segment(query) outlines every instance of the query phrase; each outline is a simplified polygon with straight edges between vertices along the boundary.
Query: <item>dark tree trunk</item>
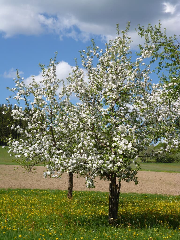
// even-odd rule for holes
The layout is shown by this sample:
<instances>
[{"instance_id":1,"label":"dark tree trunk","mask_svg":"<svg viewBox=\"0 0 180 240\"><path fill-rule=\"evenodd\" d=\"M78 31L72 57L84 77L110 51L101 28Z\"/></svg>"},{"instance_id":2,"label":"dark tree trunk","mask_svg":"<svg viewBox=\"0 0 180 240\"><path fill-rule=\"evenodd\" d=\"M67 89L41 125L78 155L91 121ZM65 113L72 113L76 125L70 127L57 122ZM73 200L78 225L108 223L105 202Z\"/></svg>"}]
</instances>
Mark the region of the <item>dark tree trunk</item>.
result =
<instances>
[{"instance_id":1,"label":"dark tree trunk","mask_svg":"<svg viewBox=\"0 0 180 240\"><path fill-rule=\"evenodd\" d=\"M111 177L109 188L109 223L111 224L115 224L117 219L118 213L118 209L119 199L120 189L121 185L119 181L119 184L116 184L116 174L112 174Z\"/></svg>"},{"instance_id":2,"label":"dark tree trunk","mask_svg":"<svg viewBox=\"0 0 180 240\"><path fill-rule=\"evenodd\" d=\"M69 172L69 176L68 185L68 198L71 199L72 198L73 186L73 173L71 172Z\"/></svg>"}]
</instances>

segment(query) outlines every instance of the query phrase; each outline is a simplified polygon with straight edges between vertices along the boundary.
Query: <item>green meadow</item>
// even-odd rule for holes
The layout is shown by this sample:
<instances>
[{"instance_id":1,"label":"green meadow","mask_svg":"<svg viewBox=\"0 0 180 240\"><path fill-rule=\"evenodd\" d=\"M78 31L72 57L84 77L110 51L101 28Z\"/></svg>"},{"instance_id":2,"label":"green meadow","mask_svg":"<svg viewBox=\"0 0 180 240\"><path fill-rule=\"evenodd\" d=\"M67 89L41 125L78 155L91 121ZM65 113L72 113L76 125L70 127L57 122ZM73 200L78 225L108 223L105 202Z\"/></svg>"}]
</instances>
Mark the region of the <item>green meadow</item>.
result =
<instances>
[{"instance_id":1,"label":"green meadow","mask_svg":"<svg viewBox=\"0 0 180 240\"><path fill-rule=\"evenodd\" d=\"M39 190L0 190L0 239L35 239L39 240L62 239L66 240L71 239L77 240L82 239L86 240L91 239L121 239L125 240L134 239L179 239L180 207L180 196L169 196L141 194L121 194L119 205L119 218L115 227L108 224L108 193L96 192L75 192L72 200L67 199L67 191Z\"/></svg>"},{"instance_id":2,"label":"green meadow","mask_svg":"<svg viewBox=\"0 0 180 240\"><path fill-rule=\"evenodd\" d=\"M0 189L0 239L5 240L19 239L46 240L57 240L61 239L67 240L74 239L72 240L120 239L124 240L135 239L146 239L151 240L172 239L180 239L180 196L170 196L147 194L120 194L118 219L115 227L108 224L108 193L98 192L73 192L73 199L69 200L67 197L67 191L47 190L24 190ZM142 170L153 171L180 172L180 163L142 163ZM9 155L6 148L0 148L0 164L17 164Z\"/></svg>"},{"instance_id":3,"label":"green meadow","mask_svg":"<svg viewBox=\"0 0 180 240\"><path fill-rule=\"evenodd\" d=\"M2 148L4 147L0 146L0 164L7 165L17 165L16 161L15 163L15 158L14 158L11 156L10 155L8 152L8 147Z\"/></svg>"}]
</instances>

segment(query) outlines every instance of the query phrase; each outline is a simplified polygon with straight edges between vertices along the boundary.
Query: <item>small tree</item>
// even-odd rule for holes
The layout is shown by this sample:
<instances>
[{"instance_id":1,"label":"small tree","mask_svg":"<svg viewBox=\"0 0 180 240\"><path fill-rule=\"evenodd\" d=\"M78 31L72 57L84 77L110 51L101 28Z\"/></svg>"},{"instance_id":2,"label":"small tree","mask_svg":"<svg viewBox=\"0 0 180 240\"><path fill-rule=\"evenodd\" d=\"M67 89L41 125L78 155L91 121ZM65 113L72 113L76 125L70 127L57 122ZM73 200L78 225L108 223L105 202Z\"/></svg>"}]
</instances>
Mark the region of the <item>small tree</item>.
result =
<instances>
[{"instance_id":1,"label":"small tree","mask_svg":"<svg viewBox=\"0 0 180 240\"><path fill-rule=\"evenodd\" d=\"M131 181L138 182L136 176L139 166L136 160L140 152L158 138L163 138L167 140L169 146L174 145L173 138L173 124L178 112L178 109L175 103L168 104L167 94L168 90L159 84L152 84L150 77L151 72L150 64L146 64L146 58L150 58L155 46L151 45L147 48L143 48L133 62L130 47L131 40L128 36L129 24L126 30L120 33L118 28L118 35L115 40L110 41L106 46L105 51L101 50L92 40L92 46L85 50L81 51L82 65L85 71L77 65L69 79L71 83L69 87L69 91L75 92L80 101L79 106L79 110L83 116L84 136L84 140L81 151L79 155L84 157L84 162L89 173L89 182L92 186L95 175L110 181L109 194L109 223L115 223L117 218L120 189L122 180Z\"/></svg>"},{"instance_id":2,"label":"small tree","mask_svg":"<svg viewBox=\"0 0 180 240\"><path fill-rule=\"evenodd\" d=\"M24 128L19 125L12 125L12 129L14 129L20 133L20 139L9 138L9 152L14 154L18 162L29 170L34 166L40 163L47 165L47 172L44 173L45 176L50 175L54 177L58 177L64 172L69 172L68 198L72 198L73 182L73 172L77 171L76 161L72 161L70 157L74 154L74 146L79 143L78 124L78 112L75 106L71 103L68 95L65 90L64 81L57 79L56 72L56 57L53 61L51 58L50 64L46 70L45 65L40 65L42 70L42 80L38 83L34 78L28 86L18 74L15 80L15 88L10 90L14 92L14 96L13 98L17 100L18 105L25 104L25 108L19 107L12 110L13 119L28 122L27 126Z\"/></svg>"}]
</instances>

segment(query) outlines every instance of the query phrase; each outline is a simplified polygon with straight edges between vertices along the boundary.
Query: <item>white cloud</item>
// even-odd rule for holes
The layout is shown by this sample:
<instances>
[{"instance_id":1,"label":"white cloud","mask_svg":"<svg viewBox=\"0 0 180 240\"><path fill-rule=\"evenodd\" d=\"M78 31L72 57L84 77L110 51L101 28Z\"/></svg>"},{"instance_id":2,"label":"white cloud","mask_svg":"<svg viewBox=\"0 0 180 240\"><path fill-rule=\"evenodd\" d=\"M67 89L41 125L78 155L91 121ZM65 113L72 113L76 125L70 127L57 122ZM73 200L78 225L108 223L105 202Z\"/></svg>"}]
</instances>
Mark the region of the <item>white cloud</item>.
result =
<instances>
[{"instance_id":1,"label":"white cloud","mask_svg":"<svg viewBox=\"0 0 180 240\"><path fill-rule=\"evenodd\" d=\"M174 14L174 13L176 9L176 5L172 5L171 3L165 2L163 3L164 7L164 11L165 13L169 13Z\"/></svg>"},{"instance_id":2,"label":"white cloud","mask_svg":"<svg viewBox=\"0 0 180 240\"><path fill-rule=\"evenodd\" d=\"M166 26L167 32L170 36L171 35L175 34L176 32L178 36L180 34L178 33L177 33L177 29L179 33L180 29L180 13L176 15L172 17L165 19L162 20L164 21L161 21L162 24L165 28Z\"/></svg>"},{"instance_id":3,"label":"white cloud","mask_svg":"<svg viewBox=\"0 0 180 240\"><path fill-rule=\"evenodd\" d=\"M69 75L72 71L72 66L71 66L66 62L62 61L56 66L56 70L57 78L62 79L64 79L65 80Z\"/></svg>"},{"instance_id":4,"label":"white cloud","mask_svg":"<svg viewBox=\"0 0 180 240\"><path fill-rule=\"evenodd\" d=\"M57 78L60 79L66 80L66 79L72 71L72 67L66 62L62 61L56 65L56 70ZM39 83L42 79L42 72L43 71L39 72L39 74L32 77L32 76L29 77L25 79L25 83L28 84L31 82L32 82L33 77L36 81L37 82Z\"/></svg>"},{"instance_id":5,"label":"white cloud","mask_svg":"<svg viewBox=\"0 0 180 240\"><path fill-rule=\"evenodd\" d=\"M164 7L164 12L166 17L162 19L161 24L162 22L162 26L166 28L169 35L173 35L174 34L179 35L180 29L180 1L176 1L176 4L172 4L169 2L165 2L163 3Z\"/></svg>"},{"instance_id":6,"label":"white cloud","mask_svg":"<svg viewBox=\"0 0 180 240\"><path fill-rule=\"evenodd\" d=\"M40 74L34 76L34 75L29 77L24 80L24 81L26 84L30 84L32 82L33 78L34 78L37 83L41 83L40 82L42 79L42 72L38 73Z\"/></svg>"},{"instance_id":7,"label":"white cloud","mask_svg":"<svg viewBox=\"0 0 180 240\"><path fill-rule=\"evenodd\" d=\"M56 70L57 78L61 80L62 79L64 80L65 84L67 83L66 79L68 78L70 73L72 73L72 68L74 67L70 65L66 62L62 61L56 65ZM24 80L25 84L27 84L27 85L31 83L33 78L34 78L36 82L40 83L40 82L42 79L42 70L38 75L32 76L29 77ZM78 98L73 94L72 93L71 100L72 101L75 103L79 102ZM88 82L87 72L88 71L84 70L84 80ZM57 94L60 93L61 89L62 89L62 85L60 85L58 90L57 93Z\"/></svg>"},{"instance_id":8,"label":"white cloud","mask_svg":"<svg viewBox=\"0 0 180 240\"><path fill-rule=\"evenodd\" d=\"M120 23L120 29L124 29L129 20L133 29L139 24L146 26L148 23L153 24L157 24L159 19L164 23L163 27L173 28L175 34L179 34L180 26L179 24L174 29L174 23L179 23L180 14L179 3L180 5L180 0L176 0L167 2L162 2L162 0L153 0L149 1L139 0L134 1L130 0L123 1L117 0L110 1L108 0L90 0L92 1L72 0L38 0L34 1L24 0L20 0L16 1L12 0L0 0L1 5L0 12L0 30L4 35L6 37L10 37L17 34L34 35L45 33L51 33L58 34L61 39L65 36L71 37L77 40L85 41L94 35L99 35L103 38L108 39L116 34L116 24Z\"/></svg>"},{"instance_id":9,"label":"white cloud","mask_svg":"<svg viewBox=\"0 0 180 240\"><path fill-rule=\"evenodd\" d=\"M9 4L5 2L6 3L1 3L0 14L0 31L2 31L5 35L5 37L10 37L17 34L33 35L42 33L43 30L41 25L39 21L39 14L36 8L32 5L22 4L22 1L19 1L19 4L15 4L11 3Z\"/></svg>"},{"instance_id":10,"label":"white cloud","mask_svg":"<svg viewBox=\"0 0 180 240\"><path fill-rule=\"evenodd\" d=\"M16 78L17 74L17 70L16 70L13 68L12 68L7 72L5 71L3 75L4 78L12 78L10 79ZM18 72L20 76L21 75L24 73L21 71Z\"/></svg>"}]
</instances>

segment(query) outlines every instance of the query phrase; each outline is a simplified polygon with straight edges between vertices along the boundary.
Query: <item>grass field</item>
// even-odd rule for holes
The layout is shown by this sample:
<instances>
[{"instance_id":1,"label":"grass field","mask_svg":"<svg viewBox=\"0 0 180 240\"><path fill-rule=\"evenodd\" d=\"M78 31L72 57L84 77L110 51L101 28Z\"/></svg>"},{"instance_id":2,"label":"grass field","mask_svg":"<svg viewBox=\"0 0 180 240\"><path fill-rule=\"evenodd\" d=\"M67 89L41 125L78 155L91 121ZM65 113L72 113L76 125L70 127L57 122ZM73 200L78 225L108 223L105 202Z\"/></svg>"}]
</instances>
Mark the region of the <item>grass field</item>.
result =
<instances>
[{"instance_id":1,"label":"grass field","mask_svg":"<svg viewBox=\"0 0 180 240\"><path fill-rule=\"evenodd\" d=\"M148 171L163 172L175 172L180 173L180 162L175 162L177 163L140 163L141 169L143 171Z\"/></svg>"},{"instance_id":2,"label":"grass field","mask_svg":"<svg viewBox=\"0 0 180 240\"><path fill-rule=\"evenodd\" d=\"M91 239L121 239L125 240L134 239L154 239L158 240L167 239L180 239L179 231L180 215L180 196L168 196L140 194L121 194L119 206L119 217L116 228L108 225L108 193L96 192L74 192L74 196L72 200L67 199L67 191L35 190L0 190L0 239L6 240L19 239L30 239L45 240L72 239L77 240L82 239L86 240Z\"/></svg>"},{"instance_id":3,"label":"grass field","mask_svg":"<svg viewBox=\"0 0 180 240\"><path fill-rule=\"evenodd\" d=\"M8 153L8 149L7 147L3 148L0 146L0 164L9 165L16 165L17 163L15 162L13 157L9 155L11 154Z\"/></svg>"},{"instance_id":4,"label":"grass field","mask_svg":"<svg viewBox=\"0 0 180 240\"><path fill-rule=\"evenodd\" d=\"M142 172L143 171L149 171L166 172L175 172L180 173L180 162L178 163L155 163L151 162L149 163L140 163ZM8 153L8 149L7 147L3 148L0 145L0 164L9 165L17 165L17 163L14 158L9 155Z\"/></svg>"}]
</instances>

